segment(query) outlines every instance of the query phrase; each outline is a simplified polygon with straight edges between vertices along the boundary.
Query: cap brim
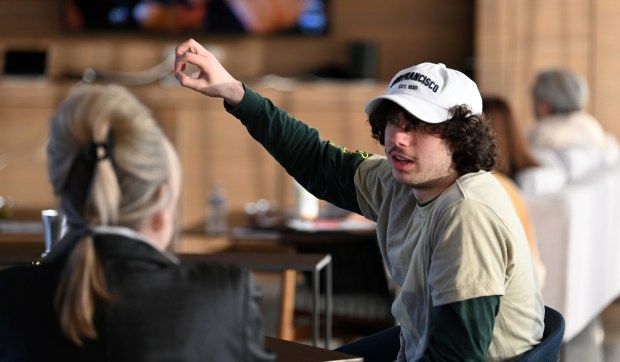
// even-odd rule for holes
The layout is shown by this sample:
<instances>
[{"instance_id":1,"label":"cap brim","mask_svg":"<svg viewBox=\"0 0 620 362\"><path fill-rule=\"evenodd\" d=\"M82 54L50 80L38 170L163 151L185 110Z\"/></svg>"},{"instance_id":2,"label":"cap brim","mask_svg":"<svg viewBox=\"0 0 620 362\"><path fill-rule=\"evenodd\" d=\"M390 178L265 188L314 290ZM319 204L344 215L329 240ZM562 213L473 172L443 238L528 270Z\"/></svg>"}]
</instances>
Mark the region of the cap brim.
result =
<instances>
[{"instance_id":1,"label":"cap brim","mask_svg":"<svg viewBox=\"0 0 620 362\"><path fill-rule=\"evenodd\" d=\"M449 117L449 110L431 103L409 94L394 94L375 97L368 102L365 107L365 113L370 114L382 100L391 100L416 117L421 120L428 123L440 123L446 121Z\"/></svg>"}]
</instances>

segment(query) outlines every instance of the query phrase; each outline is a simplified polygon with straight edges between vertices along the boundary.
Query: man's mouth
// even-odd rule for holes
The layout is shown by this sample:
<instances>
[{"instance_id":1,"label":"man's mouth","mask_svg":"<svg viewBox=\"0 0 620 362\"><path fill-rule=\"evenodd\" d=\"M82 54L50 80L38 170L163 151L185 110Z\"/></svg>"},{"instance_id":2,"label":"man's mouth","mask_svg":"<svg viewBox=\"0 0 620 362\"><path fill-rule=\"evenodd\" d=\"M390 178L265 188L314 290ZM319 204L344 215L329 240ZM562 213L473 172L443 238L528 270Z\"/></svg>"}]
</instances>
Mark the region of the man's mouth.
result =
<instances>
[{"instance_id":1,"label":"man's mouth","mask_svg":"<svg viewBox=\"0 0 620 362\"><path fill-rule=\"evenodd\" d=\"M403 163L409 163L413 161L409 159L398 155L393 155L392 157L396 162Z\"/></svg>"},{"instance_id":2,"label":"man's mouth","mask_svg":"<svg viewBox=\"0 0 620 362\"><path fill-rule=\"evenodd\" d=\"M392 153L391 156L392 164L395 170L401 171L405 171L409 169L415 162L415 159L413 158L408 157L398 153Z\"/></svg>"}]
</instances>

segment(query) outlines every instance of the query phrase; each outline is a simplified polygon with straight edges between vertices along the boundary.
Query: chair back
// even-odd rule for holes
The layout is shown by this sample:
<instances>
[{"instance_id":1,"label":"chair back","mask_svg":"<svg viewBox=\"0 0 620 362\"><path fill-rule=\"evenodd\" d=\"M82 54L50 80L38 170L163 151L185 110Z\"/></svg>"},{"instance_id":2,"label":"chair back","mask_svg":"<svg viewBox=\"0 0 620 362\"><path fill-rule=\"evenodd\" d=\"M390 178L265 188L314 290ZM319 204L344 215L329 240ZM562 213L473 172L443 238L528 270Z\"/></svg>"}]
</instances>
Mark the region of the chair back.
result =
<instances>
[{"instance_id":1,"label":"chair back","mask_svg":"<svg viewBox=\"0 0 620 362\"><path fill-rule=\"evenodd\" d=\"M559 360L561 347L565 328L565 321L562 315L557 311L545 305L544 330L541 342L531 350L525 353L522 357L517 360L520 362L556 362Z\"/></svg>"}]
</instances>

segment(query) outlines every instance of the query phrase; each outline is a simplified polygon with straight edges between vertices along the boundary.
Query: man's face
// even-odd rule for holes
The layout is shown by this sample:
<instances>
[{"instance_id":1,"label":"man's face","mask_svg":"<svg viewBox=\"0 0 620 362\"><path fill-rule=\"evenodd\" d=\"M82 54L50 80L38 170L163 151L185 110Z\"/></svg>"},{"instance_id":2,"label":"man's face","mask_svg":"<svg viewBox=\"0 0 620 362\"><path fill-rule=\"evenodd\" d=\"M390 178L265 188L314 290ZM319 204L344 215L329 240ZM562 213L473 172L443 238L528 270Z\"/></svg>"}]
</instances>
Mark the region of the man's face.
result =
<instances>
[{"instance_id":1,"label":"man's face","mask_svg":"<svg viewBox=\"0 0 620 362\"><path fill-rule=\"evenodd\" d=\"M416 190L427 192L434 195L439 193L455 180L456 173L452 166L452 155L445 141L437 135L427 133L417 119L412 120L406 118L403 110L388 116L386 125L384 142L386 155L391 165L394 178L398 182L410 186Z\"/></svg>"}]
</instances>

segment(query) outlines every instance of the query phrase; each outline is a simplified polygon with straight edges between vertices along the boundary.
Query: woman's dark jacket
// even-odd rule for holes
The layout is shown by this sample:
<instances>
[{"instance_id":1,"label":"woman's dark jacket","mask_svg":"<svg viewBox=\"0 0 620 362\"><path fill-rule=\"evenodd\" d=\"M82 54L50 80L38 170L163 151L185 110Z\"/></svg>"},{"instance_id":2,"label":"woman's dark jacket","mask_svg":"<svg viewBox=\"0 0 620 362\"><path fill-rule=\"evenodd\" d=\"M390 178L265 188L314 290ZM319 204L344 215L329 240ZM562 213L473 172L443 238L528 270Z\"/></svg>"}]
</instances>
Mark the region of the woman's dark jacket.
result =
<instances>
[{"instance_id":1,"label":"woman's dark jacket","mask_svg":"<svg viewBox=\"0 0 620 362\"><path fill-rule=\"evenodd\" d=\"M265 350L261 316L257 302L260 297L255 287L250 273L236 267L213 264L180 262L173 256L160 252L145 242L119 234L95 234L94 238L97 254L104 268L107 287L115 299L110 305L100 301L96 306L95 323L99 338L85 341L84 347L79 347L67 340L61 332L57 315L54 310L53 301L59 278L66 256L62 255L38 266L16 267L0 271L0 361L268 361L273 361L274 355Z\"/></svg>"}]
</instances>

